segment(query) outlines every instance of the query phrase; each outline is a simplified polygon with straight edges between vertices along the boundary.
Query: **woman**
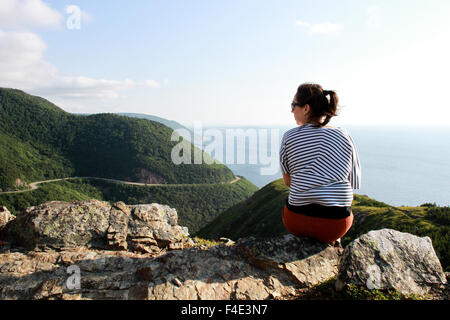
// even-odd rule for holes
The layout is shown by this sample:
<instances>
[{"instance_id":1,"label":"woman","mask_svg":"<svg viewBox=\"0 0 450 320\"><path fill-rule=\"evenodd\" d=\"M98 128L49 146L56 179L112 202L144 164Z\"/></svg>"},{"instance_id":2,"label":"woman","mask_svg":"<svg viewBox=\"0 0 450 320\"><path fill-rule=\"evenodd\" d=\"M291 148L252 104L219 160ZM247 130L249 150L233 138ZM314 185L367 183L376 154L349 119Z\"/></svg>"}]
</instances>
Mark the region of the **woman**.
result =
<instances>
[{"instance_id":1,"label":"woman","mask_svg":"<svg viewBox=\"0 0 450 320\"><path fill-rule=\"evenodd\" d=\"M307 83L299 86L291 106L291 111L294 115L296 122L299 126L289 130L283 136L280 149L280 163L285 184L290 187L289 195L283 210L282 220L288 231L292 234L314 238L322 242L331 243L339 239L347 233L353 222L353 215L351 209L351 205L353 198L353 189L360 189L361 171L357 150L350 136L345 130L338 127L326 126L331 118L337 115L338 95L333 91L324 90L320 85Z\"/></svg>"}]
</instances>

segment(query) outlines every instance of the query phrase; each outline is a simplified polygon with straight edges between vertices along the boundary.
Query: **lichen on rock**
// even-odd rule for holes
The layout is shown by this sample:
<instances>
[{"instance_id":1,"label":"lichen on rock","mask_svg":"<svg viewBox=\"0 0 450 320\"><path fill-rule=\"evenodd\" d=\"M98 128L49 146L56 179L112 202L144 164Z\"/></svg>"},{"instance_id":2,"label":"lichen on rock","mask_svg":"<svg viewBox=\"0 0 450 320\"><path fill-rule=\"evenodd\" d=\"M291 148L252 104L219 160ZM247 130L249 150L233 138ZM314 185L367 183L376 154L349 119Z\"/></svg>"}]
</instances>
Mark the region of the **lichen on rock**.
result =
<instances>
[{"instance_id":1,"label":"lichen on rock","mask_svg":"<svg viewBox=\"0 0 450 320\"><path fill-rule=\"evenodd\" d=\"M107 202L93 199L86 201L75 201L71 202L55 201L47 202L38 206L29 208L12 223L8 224L6 232L13 243L32 249L36 247L44 247L61 248L85 246L99 248L105 248L128 249L153 252L163 249L174 243L183 241L188 234L188 229L177 225L177 214L175 210L167 206L158 204L132 205L127 205L122 202L117 202L111 205Z\"/></svg>"}]
</instances>

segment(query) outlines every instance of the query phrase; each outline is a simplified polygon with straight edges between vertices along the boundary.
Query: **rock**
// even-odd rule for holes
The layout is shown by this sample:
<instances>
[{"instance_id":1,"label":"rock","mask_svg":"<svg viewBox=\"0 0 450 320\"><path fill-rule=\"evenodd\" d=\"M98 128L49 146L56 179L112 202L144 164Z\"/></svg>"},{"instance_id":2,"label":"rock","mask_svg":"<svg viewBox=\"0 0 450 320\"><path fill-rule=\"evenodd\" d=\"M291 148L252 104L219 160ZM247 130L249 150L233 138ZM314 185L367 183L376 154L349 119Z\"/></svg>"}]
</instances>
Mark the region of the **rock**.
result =
<instances>
[{"instance_id":1,"label":"rock","mask_svg":"<svg viewBox=\"0 0 450 320\"><path fill-rule=\"evenodd\" d=\"M128 227L128 222L130 214L130 210L125 204L121 203L117 203L110 211L109 220L109 226L107 232L108 245L113 248L121 249L126 250L128 247L127 241Z\"/></svg>"},{"instance_id":2,"label":"rock","mask_svg":"<svg viewBox=\"0 0 450 320\"><path fill-rule=\"evenodd\" d=\"M220 244L208 246L189 238L187 228L178 226L176 210L159 204L129 205L119 202L112 205L106 202L91 200L90 201L68 202L55 201L28 208L16 219L8 223L5 229L12 239L8 248L0 250L0 299L140 299L157 300L180 299L186 300L209 299L249 299L256 300L271 299L284 300L305 297L305 292L317 290L318 285L337 276L336 289L342 289L349 284L362 285L369 289L393 288L405 294L411 293L420 294L427 293L429 288L443 284L447 281L428 237L422 238L388 229L370 232L357 239L343 249L309 239L288 235L259 239L252 237L239 239L235 242L222 237ZM16 244L33 244L28 248L17 247ZM445 299L444 294L437 298Z\"/></svg>"},{"instance_id":3,"label":"rock","mask_svg":"<svg viewBox=\"0 0 450 320\"><path fill-rule=\"evenodd\" d=\"M147 253L153 253L170 246L177 249L182 248L184 241L189 237L188 228L177 226L178 216L176 210L167 206L154 203L142 205L127 205L122 202L116 202L112 206L107 202L92 199L88 201L77 201L69 202L55 201L47 202L38 206L27 208L23 214L13 222L9 224L6 232L14 243L32 249L39 247L66 248L84 246L98 248L137 251Z\"/></svg>"},{"instance_id":4,"label":"rock","mask_svg":"<svg viewBox=\"0 0 450 320\"><path fill-rule=\"evenodd\" d=\"M181 251L171 252L157 259L158 265L153 269L153 273L158 275L154 280L154 285L150 286L148 299L254 299L259 300L281 295L285 298L294 296L301 289L313 286L337 274L337 266L339 259L339 254L338 250L328 245L319 243L309 239L289 235L265 239L245 238L240 240L233 246L222 244L214 246L206 250L195 248L185 249Z\"/></svg>"},{"instance_id":5,"label":"rock","mask_svg":"<svg viewBox=\"0 0 450 320\"><path fill-rule=\"evenodd\" d=\"M0 299L149 299L156 300L179 299L273 299L292 299L303 289L326 277L336 275L339 253L337 249L307 239L290 236L284 236L267 239L241 239L234 247L221 244L205 249L194 247L154 255L133 253L126 251L102 250L82 247L76 248L66 248L62 251L55 250L8 253L0 253ZM73 265L78 266L80 273L80 289L68 288L67 281L71 275L67 269ZM326 273L329 266L334 266L333 272ZM319 276L321 265L325 272L323 276ZM258 251L254 248L269 248L265 251ZM254 262L263 260L270 262L259 264Z\"/></svg>"},{"instance_id":6,"label":"rock","mask_svg":"<svg viewBox=\"0 0 450 320\"><path fill-rule=\"evenodd\" d=\"M337 274L339 258L341 250L320 242L307 238L299 238L292 235L286 235L281 237L267 239L264 241L259 241L253 238L245 238L238 241L235 248L256 267L270 271L275 272L280 269L287 273L291 278L296 280L301 287L311 287L325 281Z\"/></svg>"},{"instance_id":7,"label":"rock","mask_svg":"<svg viewBox=\"0 0 450 320\"><path fill-rule=\"evenodd\" d=\"M21 187L26 186L26 183L19 178L16 178L15 183L14 182L15 187Z\"/></svg>"},{"instance_id":8,"label":"rock","mask_svg":"<svg viewBox=\"0 0 450 320\"><path fill-rule=\"evenodd\" d=\"M184 248L184 247L183 243L177 242L179 243L170 243L168 247L169 250L180 250Z\"/></svg>"},{"instance_id":9,"label":"rock","mask_svg":"<svg viewBox=\"0 0 450 320\"><path fill-rule=\"evenodd\" d=\"M446 278L439 260L435 252L429 237L421 238L408 233L404 233L390 229L381 229L383 230L372 231L356 239L345 248L340 265L338 279L336 283L336 289L342 289L348 284L362 285L368 289L394 289L403 294L425 295L433 288L446 284Z\"/></svg>"},{"instance_id":10,"label":"rock","mask_svg":"<svg viewBox=\"0 0 450 320\"><path fill-rule=\"evenodd\" d=\"M11 221L15 219L15 216L11 214L9 210L4 206L0 206L0 230L4 227Z\"/></svg>"}]
</instances>

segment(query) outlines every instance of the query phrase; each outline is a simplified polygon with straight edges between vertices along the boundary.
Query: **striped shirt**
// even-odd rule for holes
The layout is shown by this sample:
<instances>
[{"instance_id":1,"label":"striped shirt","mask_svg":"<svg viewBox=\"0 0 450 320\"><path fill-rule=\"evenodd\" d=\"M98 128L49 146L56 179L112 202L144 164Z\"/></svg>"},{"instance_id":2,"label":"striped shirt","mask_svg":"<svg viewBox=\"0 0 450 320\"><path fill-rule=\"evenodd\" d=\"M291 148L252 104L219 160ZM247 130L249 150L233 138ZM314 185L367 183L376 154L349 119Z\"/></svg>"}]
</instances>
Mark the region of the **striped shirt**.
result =
<instances>
[{"instance_id":1,"label":"striped shirt","mask_svg":"<svg viewBox=\"0 0 450 320\"><path fill-rule=\"evenodd\" d=\"M337 127L324 127L316 128L311 124L305 124L289 130L283 136L280 148L280 162L282 173L290 174L291 180L288 202L295 207L314 203L325 206L350 207L353 199L353 189L359 189L361 185L361 167L356 147L350 136L344 129Z\"/></svg>"}]
</instances>

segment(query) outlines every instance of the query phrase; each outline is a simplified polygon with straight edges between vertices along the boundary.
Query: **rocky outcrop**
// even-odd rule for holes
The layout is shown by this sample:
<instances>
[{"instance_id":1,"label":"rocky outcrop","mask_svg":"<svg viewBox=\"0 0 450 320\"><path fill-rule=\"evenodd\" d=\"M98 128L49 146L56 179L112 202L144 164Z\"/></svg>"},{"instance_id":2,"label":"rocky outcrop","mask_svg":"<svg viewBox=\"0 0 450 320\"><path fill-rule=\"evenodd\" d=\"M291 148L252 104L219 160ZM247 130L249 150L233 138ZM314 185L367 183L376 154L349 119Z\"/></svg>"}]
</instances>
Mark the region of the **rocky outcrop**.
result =
<instances>
[{"instance_id":1,"label":"rocky outcrop","mask_svg":"<svg viewBox=\"0 0 450 320\"><path fill-rule=\"evenodd\" d=\"M281 237L262 239L246 238L239 241L233 246L219 245L213 247L208 250L200 250L193 248L175 252L157 259L142 273L151 277L152 283L148 288L145 298L154 299L227 299L254 299L259 300L266 299L295 297L304 289L314 286L336 275L339 256L338 249L325 244L321 244L305 238L298 238L291 235Z\"/></svg>"},{"instance_id":2,"label":"rocky outcrop","mask_svg":"<svg viewBox=\"0 0 450 320\"><path fill-rule=\"evenodd\" d=\"M371 231L355 240L346 247L341 261L338 279L336 284L337 290L348 284L354 284L362 286L368 289L394 289L403 294L425 295L432 289L440 286L446 283L446 278L439 260L435 253L430 237L420 237L390 229L384 229L375 231Z\"/></svg>"},{"instance_id":3,"label":"rocky outcrop","mask_svg":"<svg viewBox=\"0 0 450 320\"><path fill-rule=\"evenodd\" d=\"M74 299L242 299L292 298L302 291L337 275L340 249L305 238L298 238L291 235L264 239L247 238L234 242L224 238L224 243L213 246L206 246L188 237L188 229L177 225L178 219L176 210L159 204L137 205L127 205L121 202L111 205L106 202L92 200L88 201L63 202L55 201L29 208L14 221L8 224L6 231L11 242L0 255L0 299L45 299L49 298ZM70 286L73 275L67 271L79 270L79 286ZM28 249L18 249L21 244Z\"/></svg>"},{"instance_id":4,"label":"rocky outcrop","mask_svg":"<svg viewBox=\"0 0 450 320\"><path fill-rule=\"evenodd\" d=\"M127 205L122 202L117 202L112 205L106 202L93 199L88 201L77 201L71 202L53 201L42 204L36 207L29 207L12 223L8 224L5 232L14 244L24 246L30 249L48 247L58 249L83 246L97 248L107 248L146 252L158 252L163 249L180 247L183 241L190 241L187 228L178 226L178 217L175 209L159 204Z\"/></svg>"},{"instance_id":5,"label":"rocky outcrop","mask_svg":"<svg viewBox=\"0 0 450 320\"><path fill-rule=\"evenodd\" d=\"M0 206L0 230L4 227L11 221L15 219L15 216L11 214L9 210L5 207L4 206Z\"/></svg>"},{"instance_id":6,"label":"rocky outcrop","mask_svg":"<svg viewBox=\"0 0 450 320\"><path fill-rule=\"evenodd\" d=\"M258 240L251 238L240 240L234 245L219 244L210 248L195 246L158 255L132 253L128 251L118 251L91 249L84 247L65 249L61 251L51 249L22 252L7 252L0 254L0 299L155 299L159 300L176 299L291 299L298 295L301 291L336 275L338 269L339 249L307 239L301 239L290 235L282 237ZM72 274L70 269L78 270L79 286L70 286L72 279L77 274Z\"/></svg>"},{"instance_id":7,"label":"rocky outcrop","mask_svg":"<svg viewBox=\"0 0 450 320\"><path fill-rule=\"evenodd\" d=\"M105 202L93 200L77 202L50 202L28 209L4 229L12 241L0 248L0 299L154 299L158 300L177 299L299 299L311 289L337 276L341 287L354 283L369 288L395 288L402 292L414 292L423 285L438 286L446 282L429 240L389 230L383 230L366 234L349 244L345 250L309 239L288 235L263 239L243 238L235 242L228 239L206 245L202 241L189 238L186 229L177 225L177 214L174 209L157 204L139 205L127 205L121 202L110 205ZM407 270L412 282L400 276L394 277L401 270ZM402 285L393 286L394 281ZM28 249L17 246L27 245Z\"/></svg>"}]
</instances>

